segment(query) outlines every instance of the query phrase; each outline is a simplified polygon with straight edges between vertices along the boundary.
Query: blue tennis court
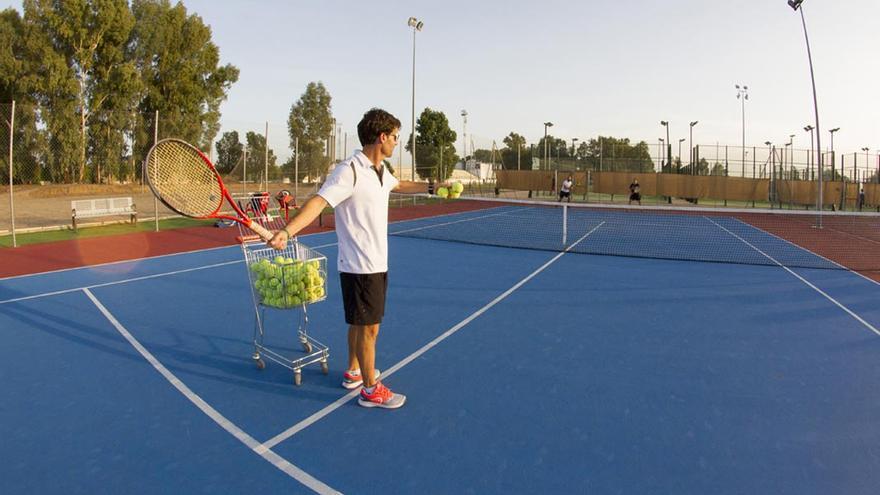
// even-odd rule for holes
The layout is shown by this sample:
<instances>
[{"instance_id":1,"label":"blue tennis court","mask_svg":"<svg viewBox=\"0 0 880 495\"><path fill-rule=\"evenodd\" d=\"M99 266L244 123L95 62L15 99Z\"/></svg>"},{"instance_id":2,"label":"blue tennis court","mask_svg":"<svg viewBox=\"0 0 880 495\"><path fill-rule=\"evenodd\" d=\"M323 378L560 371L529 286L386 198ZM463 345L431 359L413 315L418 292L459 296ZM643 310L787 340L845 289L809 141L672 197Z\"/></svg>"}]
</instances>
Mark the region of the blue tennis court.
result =
<instances>
[{"instance_id":1,"label":"blue tennis court","mask_svg":"<svg viewBox=\"0 0 880 495\"><path fill-rule=\"evenodd\" d=\"M794 267L782 260L764 265L686 261L548 251L391 236L388 309L380 334L376 361L388 386L409 396L406 406L397 410L364 409L339 385L346 363L346 336L336 265L335 234L303 236L300 240L328 257L328 298L309 307L310 333L331 347L329 377L314 365L303 370L303 385L295 387L289 369L271 364L259 371L251 359L254 312L241 249L232 247L0 280L0 372L2 376L0 492L5 493L658 493L821 493L874 494L880 484L880 307L880 284L848 270ZM271 344L294 355L301 350L295 336L296 311L269 310L266 323ZM775 237L716 220L750 251L780 244ZM610 219L601 219L588 229L570 225L571 242L599 239ZM415 231L433 224L422 220L392 224L391 231ZM474 217L475 212L432 219L434 227Z\"/></svg>"}]
</instances>

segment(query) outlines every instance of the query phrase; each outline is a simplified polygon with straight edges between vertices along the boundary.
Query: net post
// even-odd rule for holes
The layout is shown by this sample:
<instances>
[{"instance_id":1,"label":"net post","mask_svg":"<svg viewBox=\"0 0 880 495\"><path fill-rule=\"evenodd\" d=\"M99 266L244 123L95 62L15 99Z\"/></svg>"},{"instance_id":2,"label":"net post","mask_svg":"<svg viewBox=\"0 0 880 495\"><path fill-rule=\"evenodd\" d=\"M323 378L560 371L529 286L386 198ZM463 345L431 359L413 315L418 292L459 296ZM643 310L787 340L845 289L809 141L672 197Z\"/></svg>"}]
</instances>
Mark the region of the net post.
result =
<instances>
[{"instance_id":1,"label":"net post","mask_svg":"<svg viewBox=\"0 0 880 495\"><path fill-rule=\"evenodd\" d=\"M562 223L562 242L563 248L567 243L567 229L568 205L564 204L562 206L562 216L563 214Z\"/></svg>"}]
</instances>

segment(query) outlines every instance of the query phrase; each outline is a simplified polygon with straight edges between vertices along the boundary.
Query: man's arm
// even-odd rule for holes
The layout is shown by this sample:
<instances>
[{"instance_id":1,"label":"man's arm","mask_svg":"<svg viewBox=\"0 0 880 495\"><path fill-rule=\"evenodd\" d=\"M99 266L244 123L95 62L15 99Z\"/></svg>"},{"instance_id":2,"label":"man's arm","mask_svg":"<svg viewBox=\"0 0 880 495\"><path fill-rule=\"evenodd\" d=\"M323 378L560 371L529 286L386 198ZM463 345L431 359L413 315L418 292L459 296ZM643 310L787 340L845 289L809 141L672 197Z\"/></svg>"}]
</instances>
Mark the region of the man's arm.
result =
<instances>
[{"instance_id":1,"label":"man's arm","mask_svg":"<svg viewBox=\"0 0 880 495\"><path fill-rule=\"evenodd\" d=\"M399 181L398 185L391 191L395 193L411 194L428 193L428 183L423 182L407 181ZM439 184L435 187L441 187Z\"/></svg>"},{"instance_id":2,"label":"man's arm","mask_svg":"<svg viewBox=\"0 0 880 495\"><path fill-rule=\"evenodd\" d=\"M268 243L272 247L279 250L285 248L290 237L294 236L301 230L311 223L329 204L324 198L319 195L315 195L306 202L295 217L282 229L277 232Z\"/></svg>"}]
</instances>

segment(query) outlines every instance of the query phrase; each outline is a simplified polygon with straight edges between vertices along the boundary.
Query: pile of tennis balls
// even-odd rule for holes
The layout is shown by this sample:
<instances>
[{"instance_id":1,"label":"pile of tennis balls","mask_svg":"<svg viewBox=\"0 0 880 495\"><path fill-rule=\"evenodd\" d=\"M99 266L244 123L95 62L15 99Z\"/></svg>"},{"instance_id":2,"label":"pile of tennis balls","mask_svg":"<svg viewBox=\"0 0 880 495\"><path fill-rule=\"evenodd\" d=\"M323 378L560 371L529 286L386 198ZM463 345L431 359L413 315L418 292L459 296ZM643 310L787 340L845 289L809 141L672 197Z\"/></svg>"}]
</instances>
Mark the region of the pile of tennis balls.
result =
<instances>
[{"instance_id":1,"label":"pile of tennis balls","mask_svg":"<svg viewBox=\"0 0 880 495\"><path fill-rule=\"evenodd\" d=\"M278 256L272 261L264 258L250 267L254 275L254 286L260 296L262 303L266 306L278 308L291 308L318 301L325 296L324 280L320 272L320 264L318 260L304 261Z\"/></svg>"},{"instance_id":2,"label":"pile of tennis balls","mask_svg":"<svg viewBox=\"0 0 880 495\"><path fill-rule=\"evenodd\" d=\"M463 191L464 187L461 182L454 182L450 188L440 187L437 191L437 196L444 199L457 199Z\"/></svg>"}]
</instances>

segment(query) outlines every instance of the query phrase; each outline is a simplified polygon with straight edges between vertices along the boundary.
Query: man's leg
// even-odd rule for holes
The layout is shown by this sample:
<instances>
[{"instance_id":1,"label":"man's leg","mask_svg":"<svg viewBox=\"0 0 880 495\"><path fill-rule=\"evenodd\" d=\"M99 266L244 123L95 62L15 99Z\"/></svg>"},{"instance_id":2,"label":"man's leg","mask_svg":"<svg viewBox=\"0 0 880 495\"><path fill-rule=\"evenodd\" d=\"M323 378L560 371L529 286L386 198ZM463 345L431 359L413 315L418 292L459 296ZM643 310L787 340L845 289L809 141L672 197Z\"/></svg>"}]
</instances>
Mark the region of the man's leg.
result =
<instances>
[{"instance_id":1,"label":"man's leg","mask_svg":"<svg viewBox=\"0 0 880 495\"><path fill-rule=\"evenodd\" d=\"M358 362L356 347L357 349L357 330L358 326L350 324L348 332L348 349L349 353L348 366L348 370L354 371L360 369L359 360Z\"/></svg>"},{"instance_id":2,"label":"man's leg","mask_svg":"<svg viewBox=\"0 0 880 495\"><path fill-rule=\"evenodd\" d=\"M372 325L351 325L350 329L355 335L355 355L354 359L359 363L364 387L372 387L377 383L374 378L375 360L375 346L379 330L379 323Z\"/></svg>"}]
</instances>

